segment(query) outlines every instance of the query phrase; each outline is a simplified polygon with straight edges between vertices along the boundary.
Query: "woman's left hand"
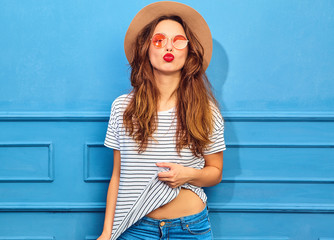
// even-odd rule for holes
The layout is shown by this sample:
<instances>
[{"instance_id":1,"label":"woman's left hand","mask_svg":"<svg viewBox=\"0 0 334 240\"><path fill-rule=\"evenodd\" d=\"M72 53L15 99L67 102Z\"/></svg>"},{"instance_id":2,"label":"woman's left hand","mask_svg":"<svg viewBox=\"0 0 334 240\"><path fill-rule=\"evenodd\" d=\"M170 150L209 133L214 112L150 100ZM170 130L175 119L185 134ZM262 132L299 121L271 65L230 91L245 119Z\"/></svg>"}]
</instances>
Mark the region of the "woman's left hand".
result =
<instances>
[{"instance_id":1,"label":"woman's left hand","mask_svg":"<svg viewBox=\"0 0 334 240\"><path fill-rule=\"evenodd\" d=\"M171 187L176 188L182 185L187 182L190 178L190 172L191 168L187 167L182 166L184 165L174 163L164 162L159 162L155 164L159 167L166 167L170 169L169 171L163 172L158 173L158 180L163 181Z\"/></svg>"}]
</instances>

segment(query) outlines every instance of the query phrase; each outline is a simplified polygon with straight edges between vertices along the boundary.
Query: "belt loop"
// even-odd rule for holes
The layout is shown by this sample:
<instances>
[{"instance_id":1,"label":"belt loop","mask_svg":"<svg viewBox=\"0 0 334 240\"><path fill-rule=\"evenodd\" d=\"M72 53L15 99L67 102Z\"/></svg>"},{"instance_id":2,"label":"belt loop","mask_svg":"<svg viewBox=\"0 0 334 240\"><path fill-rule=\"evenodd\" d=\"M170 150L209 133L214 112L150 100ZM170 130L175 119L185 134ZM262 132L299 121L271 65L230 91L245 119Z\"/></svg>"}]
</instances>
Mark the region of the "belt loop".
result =
<instances>
[{"instance_id":1,"label":"belt loop","mask_svg":"<svg viewBox=\"0 0 334 240\"><path fill-rule=\"evenodd\" d=\"M187 226L185 219L184 221L184 217L180 217L181 226L183 230L186 230L187 229L186 224Z\"/></svg>"}]
</instances>

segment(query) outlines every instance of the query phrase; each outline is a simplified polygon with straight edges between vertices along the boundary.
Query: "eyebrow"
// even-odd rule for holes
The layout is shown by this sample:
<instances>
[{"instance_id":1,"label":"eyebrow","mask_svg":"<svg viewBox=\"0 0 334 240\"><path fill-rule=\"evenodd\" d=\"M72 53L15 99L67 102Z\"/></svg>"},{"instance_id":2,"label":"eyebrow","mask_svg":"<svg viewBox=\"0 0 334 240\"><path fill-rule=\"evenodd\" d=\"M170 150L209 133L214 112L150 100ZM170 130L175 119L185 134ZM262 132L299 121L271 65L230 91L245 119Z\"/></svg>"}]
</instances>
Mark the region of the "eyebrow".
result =
<instances>
[{"instance_id":1,"label":"eyebrow","mask_svg":"<svg viewBox=\"0 0 334 240\"><path fill-rule=\"evenodd\" d=\"M153 33L153 35L158 34L163 34L167 36L170 36L165 33L161 32L155 32L157 33ZM186 34L179 33L181 34L176 34L172 35L173 37L176 36L181 35L186 37Z\"/></svg>"}]
</instances>

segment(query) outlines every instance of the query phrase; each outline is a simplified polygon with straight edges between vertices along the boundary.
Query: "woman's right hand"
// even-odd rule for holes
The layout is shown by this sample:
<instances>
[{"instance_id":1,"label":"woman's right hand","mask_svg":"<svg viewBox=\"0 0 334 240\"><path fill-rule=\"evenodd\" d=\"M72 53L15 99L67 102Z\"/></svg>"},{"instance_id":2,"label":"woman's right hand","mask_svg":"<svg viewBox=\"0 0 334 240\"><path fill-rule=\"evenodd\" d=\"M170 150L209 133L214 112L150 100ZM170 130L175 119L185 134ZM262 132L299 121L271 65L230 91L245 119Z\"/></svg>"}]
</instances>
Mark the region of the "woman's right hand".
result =
<instances>
[{"instance_id":1,"label":"woman's right hand","mask_svg":"<svg viewBox=\"0 0 334 240\"><path fill-rule=\"evenodd\" d=\"M102 232L101 236L96 239L99 240L110 240L111 236L111 234L110 233Z\"/></svg>"}]
</instances>

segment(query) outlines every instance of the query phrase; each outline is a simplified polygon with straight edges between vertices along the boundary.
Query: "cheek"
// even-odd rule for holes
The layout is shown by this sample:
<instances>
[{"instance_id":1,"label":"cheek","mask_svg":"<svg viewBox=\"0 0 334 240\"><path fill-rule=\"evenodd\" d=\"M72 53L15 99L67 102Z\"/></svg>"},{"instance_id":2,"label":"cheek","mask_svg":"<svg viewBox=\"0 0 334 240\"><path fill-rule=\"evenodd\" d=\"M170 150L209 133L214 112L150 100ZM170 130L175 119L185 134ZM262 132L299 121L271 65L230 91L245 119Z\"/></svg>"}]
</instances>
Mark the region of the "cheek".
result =
<instances>
[{"instance_id":1,"label":"cheek","mask_svg":"<svg viewBox=\"0 0 334 240\"><path fill-rule=\"evenodd\" d=\"M188 56L188 49L187 49L183 52L182 57L185 62Z\"/></svg>"},{"instance_id":2,"label":"cheek","mask_svg":"<svg viewBox=\"0 0 334 240\"><path fill-rule=\"evenodd\" d=\"M185 54L185 55L186 60L188 56L188 49Z\"/></svg>"},{"instance_id":3,"label":"cheek","mask_svg":"<svg viewBox=\"0 0 334 240\"><path fill-rule=\"evenodd\" d=\"M149 50L149 59L151 63L151 64L157 61L159 56L159 52L155 49L151 48Z\"/></svg>"}]
</instances>

